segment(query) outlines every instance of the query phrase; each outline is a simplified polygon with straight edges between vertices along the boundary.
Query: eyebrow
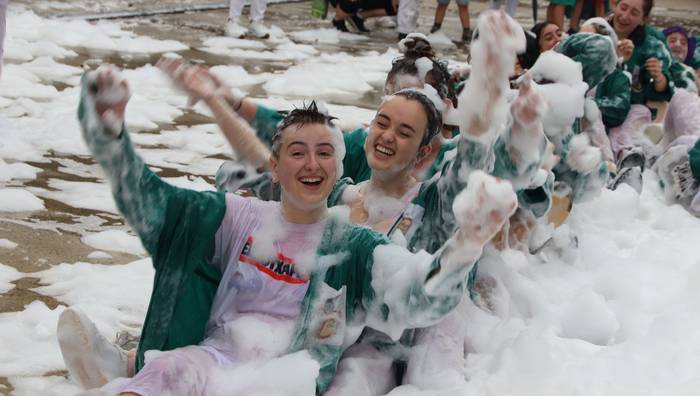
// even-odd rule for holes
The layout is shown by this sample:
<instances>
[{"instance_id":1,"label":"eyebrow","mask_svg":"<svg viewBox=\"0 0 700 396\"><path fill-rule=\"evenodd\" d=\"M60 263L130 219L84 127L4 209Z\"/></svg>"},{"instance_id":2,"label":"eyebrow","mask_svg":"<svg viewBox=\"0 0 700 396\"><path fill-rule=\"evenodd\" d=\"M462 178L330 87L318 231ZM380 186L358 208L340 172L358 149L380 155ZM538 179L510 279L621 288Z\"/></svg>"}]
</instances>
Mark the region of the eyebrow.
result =
<instances>
[{"instance_id":1,"label":"eyebrow","mask_svg":"<svg viewBox=\"0 0 700 396\"><path fill-rule=\"evenodd\" d=\"M401 123L400 126L409 129L410 129L415 135L416 131L411 125L405 123ZM391 118L383 114L379 113L378 112L377 117L382 117L389 121L391 121Z\"/></svg>"},{"instance_id":2,"label":"eyebrow","mask_svg":"<svg viewBox=\"0 0 700 396\"><path fill-rule=\"evenodd\" d=\"M300 141L291 141L287 147L288 149L292 147L294 145L301 145L305 148L309 146L304 142ZM330 143L323 142L325 143L320 143L316 146L327 146L334 150L335 150L335 147Z\"/></svg>"}]
</instances>

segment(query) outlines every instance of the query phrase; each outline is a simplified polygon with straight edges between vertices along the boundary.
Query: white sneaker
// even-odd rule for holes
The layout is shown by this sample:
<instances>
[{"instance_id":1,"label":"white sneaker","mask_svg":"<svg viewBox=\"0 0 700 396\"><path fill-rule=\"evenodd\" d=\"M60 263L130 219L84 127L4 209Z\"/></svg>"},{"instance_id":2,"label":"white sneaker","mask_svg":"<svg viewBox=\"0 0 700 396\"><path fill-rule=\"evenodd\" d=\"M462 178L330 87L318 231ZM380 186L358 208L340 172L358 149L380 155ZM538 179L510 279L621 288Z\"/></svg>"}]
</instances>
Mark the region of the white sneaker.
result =
<instances>
[{"instance_id":1,"label":"white sneaker","mask_svg":"<svg viewBox=\"0 0 700 396\"><path fill-rule=\"evenodd\" d=\"M97 388L116 378L127 377L127 370L128 358L126 353L111 343L100 334L92 321L80 310L70 306L64 310L59 318L57 328L57 336L65 364L72 378L85 389Z\"/></svg>"},{"instance_id":2,"label":"white sneaker","mask_svg":"<svg viewBox=\"0 0 700 396\"><path fill-rule=\"evenodd\" d=\"M244 38L246 33L246 31L238 22L230 20L229 19L226 25L225 32L227 36L235 38Z\"/></svg>"},{"instance_id":3,"label":"white sneaker","mask_svg":"<svg viewBox=\"0 0 700 396\"><path fill-rule=\"evenodd\" d=\"M248 35L256 38L265 39L270 37L269 32L267 28L265 26L258 22L251 22L250 26L248 30Z\"/></svg>"}]
</instances>

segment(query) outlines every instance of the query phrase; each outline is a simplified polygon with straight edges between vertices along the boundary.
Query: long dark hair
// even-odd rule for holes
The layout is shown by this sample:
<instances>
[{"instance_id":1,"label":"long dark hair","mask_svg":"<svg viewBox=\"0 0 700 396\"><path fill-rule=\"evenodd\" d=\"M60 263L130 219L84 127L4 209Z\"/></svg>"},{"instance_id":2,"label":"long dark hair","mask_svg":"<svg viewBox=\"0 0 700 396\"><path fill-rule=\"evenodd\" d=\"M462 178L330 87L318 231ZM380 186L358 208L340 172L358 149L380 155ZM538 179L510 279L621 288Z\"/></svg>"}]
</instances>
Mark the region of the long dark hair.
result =
<instances>
[{"instance_id":1,"label":"long dark hair","mask_svg":"<svg viewBox=\"0 0 700 396\"><path fill-rule=\"evenodd\" d=\"M447 68L447 62L435 58L435 51L430 43L426 40L420 37L411 37L411 40L405 40L403 44L405 48L403 56L395 59L392 63L392 67L387 76L387 83L400 74L413 75L418 75L418 69L415 63L419 58L426 58L431 61L432 67L426 74L424 82L434 87L442 100L446 98L451 100L455 108L458 106L457 96L454 89L452 77Z\"/></svg>"}]
</instances>

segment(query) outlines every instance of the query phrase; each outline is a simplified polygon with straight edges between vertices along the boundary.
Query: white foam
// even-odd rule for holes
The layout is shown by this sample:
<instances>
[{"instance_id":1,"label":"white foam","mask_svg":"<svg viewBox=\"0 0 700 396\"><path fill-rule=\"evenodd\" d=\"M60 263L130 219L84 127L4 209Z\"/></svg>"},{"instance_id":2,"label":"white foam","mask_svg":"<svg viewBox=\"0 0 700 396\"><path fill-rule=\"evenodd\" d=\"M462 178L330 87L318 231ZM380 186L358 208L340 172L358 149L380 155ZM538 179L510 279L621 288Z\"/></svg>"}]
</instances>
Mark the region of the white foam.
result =
<instances>
[{"instance_id":1,"label":"white foam","mask_svg":"<svg viewBox=\"0 0 700 396\"><path fill-rule=\"evenodd\" d=\"M128 234L123 231L114 229L99 232L94 234L86 235L81 238L82 243L97 249L110 251L123 252L138 255L143 255L145 252L138 237Z\"/></svg>"},{"instance_id":2,"label":"white foam","mask_svg":"<svg viewBox=\"0 0 700 396\"><path fill-rule=\"evenodd\" d=\"M4 188L0 190L0 212L25 212L41 210L45 209L43 201L25 189L21 188Z\"/></svg>"},{"instance_id":3,"label":"white foam","mask_svg":"<svg viewBox=\"0 0 700 396\"><path fill-rule=\"evenodd\" d=\"M0 295L11 290L16 286L12 282L25 276L26 275L18 271L14 268L0 263ZM3 248L7 248L7 244L1 247ZM3 238L0 243L7 240Z\"/></svg>"},{"instance_id":4,"label":"white foam","mask_svg":"<svg viewBox=\"0 0 700 396\"><path fill-rule=\"evenodd\" d=\"M0 248L4 249L8 249L10 250L15 248L18 244L10 240L3 238L1 239L0 240Z\"/></svg>"}]
</instances>

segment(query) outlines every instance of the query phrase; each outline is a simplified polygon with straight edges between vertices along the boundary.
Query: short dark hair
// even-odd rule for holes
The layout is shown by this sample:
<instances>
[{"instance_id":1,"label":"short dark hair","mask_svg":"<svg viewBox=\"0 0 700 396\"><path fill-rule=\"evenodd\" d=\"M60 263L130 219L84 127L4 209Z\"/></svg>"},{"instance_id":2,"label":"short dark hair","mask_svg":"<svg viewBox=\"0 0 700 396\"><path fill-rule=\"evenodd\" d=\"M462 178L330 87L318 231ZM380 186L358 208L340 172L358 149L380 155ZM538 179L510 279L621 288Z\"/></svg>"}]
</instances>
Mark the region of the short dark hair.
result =
<instances>
[{"instance_id":1,"label":"short dark hair","mask_svg":"<svg viewBox=\"0 0 700 396\"><path fill-rule=\"evenodd\" d=\"M321 124L326 125L331 128L335 128L333 121L338 118L329 115L319 110L316 101L312 100L308 105L304 103L301 108L296 108L287 113L283 119L278 124L275 132L272 138L272 146L271 148L272 154L275 158L279 158L281 140L283 131L288 127L292 125L298 125L299 128L306 124Z\"/></svg>"}]
</instances>

